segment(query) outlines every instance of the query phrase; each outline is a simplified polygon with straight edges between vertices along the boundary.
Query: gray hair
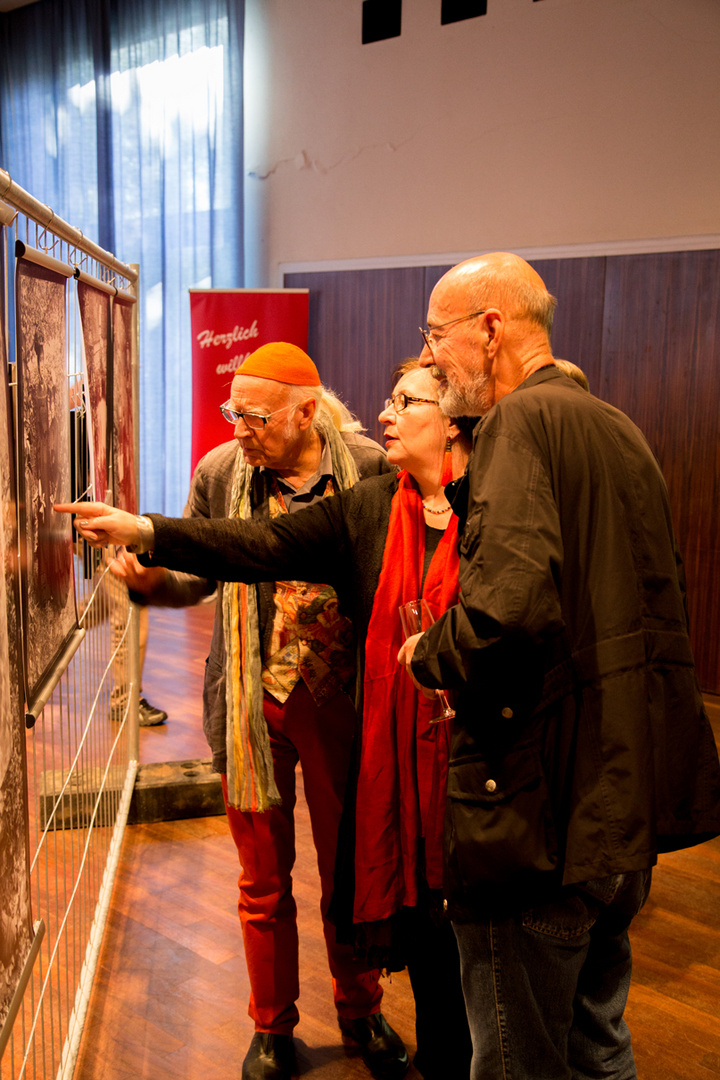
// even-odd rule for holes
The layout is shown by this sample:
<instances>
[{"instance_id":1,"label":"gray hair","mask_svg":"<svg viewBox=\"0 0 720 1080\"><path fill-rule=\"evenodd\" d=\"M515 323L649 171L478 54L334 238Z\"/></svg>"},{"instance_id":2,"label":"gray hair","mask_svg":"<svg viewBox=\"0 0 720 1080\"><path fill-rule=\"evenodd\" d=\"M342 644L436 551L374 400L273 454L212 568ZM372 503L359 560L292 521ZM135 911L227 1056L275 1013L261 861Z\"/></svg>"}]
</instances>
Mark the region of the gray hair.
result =
<instances>
[{"instance_id":1,"label":"gray hair","mask_svg":"<svg viewBox=\"0 0 720 1080\"><path fill-rule=\"evenodd\" d=\"M589 381L584 371L572 362L562 359L554 358L555 366L559 368L562 372L579 384L583 389L589 392L590 388Z\"/></svg>"},{"instance_id":2,"label":"gray hair","mask_svg":"<svg viewBox=\"0 0 720 1080\"><path fill-rule=\"evenodd\" d=\"M549 337L551 332L557 300L542 284L536 284L518 277L513 271L512 262L506 267L483 267L481 273L474 273L468 288L468 311L479 310L492 306L509 309L508 313L512 313L536 323L544 329Z\"/></svg>"},{"instance_id":3,"label":"gray hair","mask_svg":"<svg viewBox=\"0 0 720 1080\"><path fill-rule=\"evenodd\" d=\"M360 421L331 389L323 386L292 386L288 404L297 404L309 398L314 400L316 404L316 410L313 422L313 427L321 432L331 426L341 432L358 432L366 430Z\"/></svg>"}]
</instances>

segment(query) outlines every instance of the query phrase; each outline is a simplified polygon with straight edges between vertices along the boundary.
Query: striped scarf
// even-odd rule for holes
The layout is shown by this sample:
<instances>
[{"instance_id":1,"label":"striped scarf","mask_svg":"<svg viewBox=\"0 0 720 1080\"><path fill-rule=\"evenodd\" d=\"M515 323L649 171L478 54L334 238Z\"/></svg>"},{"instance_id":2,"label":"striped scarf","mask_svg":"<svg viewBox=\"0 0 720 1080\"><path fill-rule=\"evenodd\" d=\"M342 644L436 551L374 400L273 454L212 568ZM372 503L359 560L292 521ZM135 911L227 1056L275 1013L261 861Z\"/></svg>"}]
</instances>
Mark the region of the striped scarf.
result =
<instances>
[{"instance_id":1,"label":"striped scarf","mask_svg":"<svg viewBox=\"0 0 720 1080\"><path fill-rule=\"evenodd\" d=\"M261 812L282 802L275 782L269 737L263 709L262 652L256 587L237 582L225 584L223 592L223 623L226 648L227 779L229 804L242 811ZM340 433L331 421L321 414L315 428L330 448L335 491L350 488L359 478L357 467ZM247 465L238 449L233 473L229 516L250 519L252 514L251 489L254 467Z\"/></svg>"}]
</instances>

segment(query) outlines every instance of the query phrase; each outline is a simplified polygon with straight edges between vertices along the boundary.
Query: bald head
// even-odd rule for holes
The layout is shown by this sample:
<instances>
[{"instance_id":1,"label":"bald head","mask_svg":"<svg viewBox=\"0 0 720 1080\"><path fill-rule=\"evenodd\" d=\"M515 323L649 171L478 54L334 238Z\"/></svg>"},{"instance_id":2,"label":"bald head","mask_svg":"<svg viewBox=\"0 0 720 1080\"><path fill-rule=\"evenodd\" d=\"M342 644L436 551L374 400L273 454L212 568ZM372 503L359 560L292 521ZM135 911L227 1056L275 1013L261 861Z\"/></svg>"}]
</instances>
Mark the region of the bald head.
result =
<instances>
[{"instance_id":1,"label":"bald head","mask_svg":"<svg viewBox=\"0 0 720 1080\"><path fill-rule=\"evenodd\" d=\"M506 252L495 252L471 258L456 265L441 278L435 289L449 288L455 296L462 296L468 311L496 306L513 317L524 317L540 325L549 336L557 301L548 291L540 275L520 256Z\"/></svg>"},{"instance_id":2,"label":"bald head","mask_svg":"<svg viewBox=\"0 0 720 1080\"><path fill-rule=\"evenodd\" d=\"M430 297L426 348L421 355L422 366L432 366L433 373L440 383L439 398L442 408L450 415L483 415L503 396L513 390L535 370L552 362L549 337L556 302L535 270L523 259L511 253L496 252L475 257L456 265L439 280Z\"/></svg>"}]
</instances>

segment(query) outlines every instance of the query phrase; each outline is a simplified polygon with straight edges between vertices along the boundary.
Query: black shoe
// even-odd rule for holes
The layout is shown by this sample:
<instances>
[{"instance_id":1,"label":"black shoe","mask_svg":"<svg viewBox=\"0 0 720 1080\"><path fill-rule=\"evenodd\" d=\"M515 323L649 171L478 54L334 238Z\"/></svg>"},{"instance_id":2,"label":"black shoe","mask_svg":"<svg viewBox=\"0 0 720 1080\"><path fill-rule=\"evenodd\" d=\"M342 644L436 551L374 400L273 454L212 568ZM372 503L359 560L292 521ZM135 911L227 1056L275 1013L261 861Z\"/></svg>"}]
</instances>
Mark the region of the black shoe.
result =
<instances>
[{"instance_id":1,"label":"black shoe","mask_svg":"<svg viewBox=\"0 0 720 1080\"><path fill-rule=\"evenodd\" d=\"M242 1066L242 1080L289 1080L295 1070L295 1057L292 1036L286 1035L256 1032L252 1040Z\"/></svg>"},{"instance_id":2,"label":"black shoe","mask_svg":"<svg viewBox=\"0 0 720 1080\"><path fill-rule=\"evenodd\" d=\"M139 702L139 726L144 727L156 726L164 723L167 719L167 713L150 705L144 697L140 697Z\"/></svg>"},{"instance_id":3,"label":"black shoe","mask_svg":"<svg viewBox=\"0 0 720 1080\"><path fill-rule=\"evenodd\" d=\"M380 1012L369 1016L352 1020L338 1018L339 1025L343 1034L352 1039L359 1045L362 1058L372 1075L379 1080L399 1080L404 1077L409 1068L409 1059L403 1042L387 1022Z\"/></svg>"}]
</instances>

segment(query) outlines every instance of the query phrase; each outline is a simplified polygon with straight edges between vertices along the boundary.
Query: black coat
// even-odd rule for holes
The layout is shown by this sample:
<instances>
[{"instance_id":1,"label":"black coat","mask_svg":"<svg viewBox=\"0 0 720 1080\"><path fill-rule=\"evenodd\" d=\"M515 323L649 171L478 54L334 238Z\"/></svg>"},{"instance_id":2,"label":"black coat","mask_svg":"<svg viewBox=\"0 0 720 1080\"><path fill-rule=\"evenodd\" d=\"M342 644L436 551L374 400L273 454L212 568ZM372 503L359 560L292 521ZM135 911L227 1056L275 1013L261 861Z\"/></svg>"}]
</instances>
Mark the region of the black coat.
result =
<instances>
[{"instance_id":1,"label":"black coat","mask_svg":"<svg viewBox=\"0 0 720 1080\"><path fill-rule=\"evenodd\" d=\"M673 535L666 488L658 466L641 433L624 414L591 396L552 366L534 373L514 392L502 398L478 426L468 471L456 496L455 509L465 521L460 543L460 600L421 641L412 666L421 683L456 689L457 711L448 784L448 888L463 909L476 907L494 893L517 894L538 885L570 884L653 866L657 853L691 845L720 832L720 769L712 732L701 702L688 636L682 566Z\"/></svg>"}]
</instances>

